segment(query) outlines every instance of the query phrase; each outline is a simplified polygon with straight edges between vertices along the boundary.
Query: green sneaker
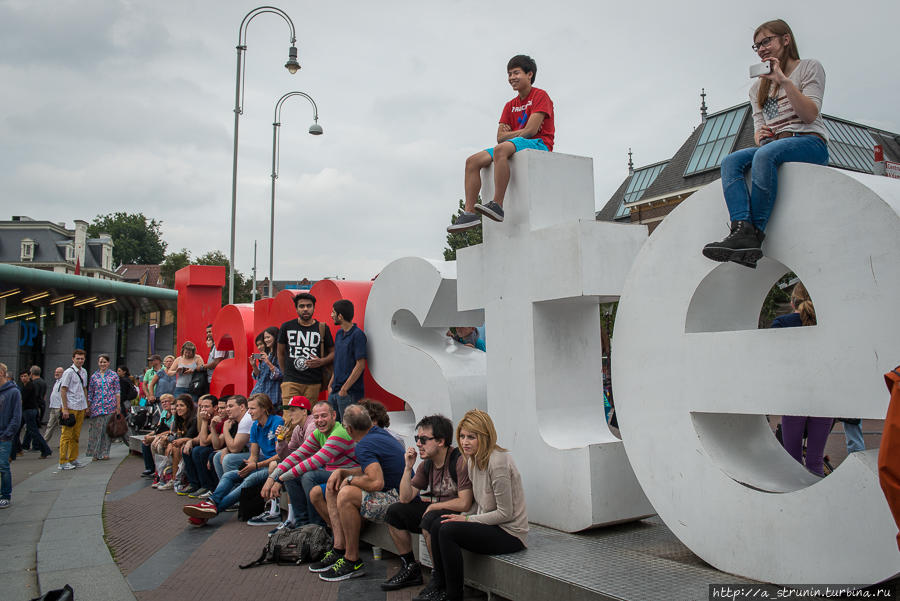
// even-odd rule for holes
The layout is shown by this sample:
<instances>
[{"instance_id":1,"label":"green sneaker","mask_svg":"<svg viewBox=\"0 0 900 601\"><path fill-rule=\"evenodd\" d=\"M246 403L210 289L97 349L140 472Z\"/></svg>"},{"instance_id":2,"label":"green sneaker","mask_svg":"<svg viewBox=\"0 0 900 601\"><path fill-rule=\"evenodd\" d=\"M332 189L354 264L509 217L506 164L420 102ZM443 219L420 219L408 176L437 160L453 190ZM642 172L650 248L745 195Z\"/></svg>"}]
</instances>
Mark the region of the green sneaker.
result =
<instances>
[{"instance_id":1,"label":"green sneaker","mask_svg":"<svg viewBox=\"0 0 900 601\"><path fill-rule=\"evenodd\" d=\"M331 568L337 561L344 556L333 549L332 550L327 551L321 560L310 565L309 568L310 572L319 573L324 572Z\"/></svg>"},{"instance_id":2,"label":"green sneaker","mask_svg":"<svg viewBox=\"0 0 900 601\"><path fill-rule=\"evenodd\" d=\"M365 563L361 560L352 561L342 557L337 560L332 567L325 572L319 574L319 579L330 582L337 582L364 575L365 573Z\"/></svg>"}]
</instances>

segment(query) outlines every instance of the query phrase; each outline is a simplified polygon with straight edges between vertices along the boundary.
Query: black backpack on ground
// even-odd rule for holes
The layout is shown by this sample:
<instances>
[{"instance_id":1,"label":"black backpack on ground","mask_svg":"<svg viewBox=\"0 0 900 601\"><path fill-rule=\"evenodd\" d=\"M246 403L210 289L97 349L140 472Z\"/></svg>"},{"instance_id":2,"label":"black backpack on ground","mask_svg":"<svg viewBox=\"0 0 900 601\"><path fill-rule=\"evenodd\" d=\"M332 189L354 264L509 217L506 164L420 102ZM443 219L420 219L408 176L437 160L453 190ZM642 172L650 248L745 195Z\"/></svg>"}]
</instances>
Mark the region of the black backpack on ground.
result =
<instances>
[{"instance_id":1,"label":"black backpack on ground","mask_svg":"<svg viewBox=\"0 0 900 601\"><path fill-rule=\"evenodd\" d=\"M310 562L319 561L332 546L333 540L324 527L314 524L308 524L296 529L282 528L270 537L258 559L248 564L238 566L242 569L268 564L300 564Z\"/></svg>"},{"instance_id":2,"label":"black backpack on ground","mask_svg":"<svg viewBox=\"0 0 900 601\"><path fill-rule=\"evenodd\" d=\"M267 509L268 502L262 498L261 494L263 483L257 485L241 488L238 512L238 520L245 522L263 513Z\"/></svg>"}]
</instances>

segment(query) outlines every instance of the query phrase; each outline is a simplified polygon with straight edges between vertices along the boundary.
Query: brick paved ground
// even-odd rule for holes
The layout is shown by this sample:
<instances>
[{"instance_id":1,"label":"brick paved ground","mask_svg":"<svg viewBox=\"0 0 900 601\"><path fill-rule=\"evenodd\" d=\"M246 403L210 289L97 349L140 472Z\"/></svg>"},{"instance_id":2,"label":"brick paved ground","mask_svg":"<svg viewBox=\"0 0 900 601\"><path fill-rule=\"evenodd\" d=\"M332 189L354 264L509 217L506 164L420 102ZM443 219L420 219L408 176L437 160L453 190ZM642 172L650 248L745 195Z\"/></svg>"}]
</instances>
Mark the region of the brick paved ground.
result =
<instances>
[{"instance_id":1,"label":"brick paved ground","mask_svg":"<svg viewBox=\"0 0 900 601\"><path fill-rule=\"evenodd\" d=\"M127 578L146 568L145 562L177 537L188 538L195 533L210 534L208 539L191 552L155 589L135 591L139 601L209 601L245 600L249 598L285 599L302 591L304 601L337 601L350 600L409 601L419 589L415 587L389 593L381 591L378 584L399 568L399 560L386 552L382 561L373 561L370 549L364 548L360 555L367 564L367 576L339 583L325 583L303 566L263 566L239 571L238 565L255 560L266 542L268 528L248 526L238 521L234 512L221 514L204 529L190 529L181 508L192 500L169 491L157 491L149 487L150 482L139 478L143 465L139 457L131 456L123 461L110 480L104 511L106 539L120 569ZM484 594L469 590L466 599L485 599Z\"/></svg>"}]
</instances>

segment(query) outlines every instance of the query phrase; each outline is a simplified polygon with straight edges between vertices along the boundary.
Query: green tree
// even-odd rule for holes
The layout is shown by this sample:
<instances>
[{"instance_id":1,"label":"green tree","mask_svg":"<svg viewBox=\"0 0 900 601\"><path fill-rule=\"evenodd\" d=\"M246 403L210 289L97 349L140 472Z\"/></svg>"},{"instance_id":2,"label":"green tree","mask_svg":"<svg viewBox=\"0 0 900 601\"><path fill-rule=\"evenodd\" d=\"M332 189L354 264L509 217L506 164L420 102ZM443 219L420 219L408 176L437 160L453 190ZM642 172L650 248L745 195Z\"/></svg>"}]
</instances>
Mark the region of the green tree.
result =
<instances>
[{"instance_id":1,"label":"green tree","mask_svg":"<svg viewBox=\"0 0 900 601\"><path fill-rule=\"evenodd\" d=\"M175 279L175 273L179 270L191 264L190 253L186 248L182 248L179 252L168 254L160 265L160 270L164 285L170 288L174 287Z\"/></svg>"},{"instance_id":2,"label":"green tree","mask_svg":"<svg viewBox=\"0 0 900 601\"><path fill-rule=\"evenodd\" d=\"M88 236L95 237L102 233L110 234L113 242L113 261L115 265L128 264L160 264L164 258L167 244L162 238L161 226L162 222L155 219L148 220L142 213L136 213L117 212L104 215L98 215L88 227Z\"/></svg>"},{"instance_id":3,"label":"green tree","mask_svg":"<svg viewBox=\"0 0 900 601\"><path fill-rule=\"evenodd\" d=\"M447 246L443 251L445 261L455 261L457 249L479 244L482 243L482 224L461 232L448 233L446 238ZM459 199L458 210L455 215L451 216L451 223L455 223L463 211L464 203L463 199ZM477 202L481 202L480 195Z\"/></svg>"},{"instance_id":4,"label":"green tree","mask_svg":"<svg viewBox=\"0 0 900 601\"><path fill-rule=\"evenodd\" d=\"M797 277L793 272L788 272L771 288L763 302L758 322L758 327L763 328L768 328L777 315L777 310L779 306L790 302L790 289L786 286L789 282Z\"/></svg>"},{"instance_id":5,"label":"green tree","mask_svg":"<svg viewBox=\"0 0 900 601\"><path fill-rule=\"evenodd\" d=\"M210 251L194 260L191 264L198 265L220 265L226 267L226 284L222 290L222 303L224 307L228 302L228 285L227 281L228 273L227 271L230 265L228 257L221 251ZM252 282L237 270L235 272L234 303L248 303L252 301Z\"/></svg>"}]
</instances>

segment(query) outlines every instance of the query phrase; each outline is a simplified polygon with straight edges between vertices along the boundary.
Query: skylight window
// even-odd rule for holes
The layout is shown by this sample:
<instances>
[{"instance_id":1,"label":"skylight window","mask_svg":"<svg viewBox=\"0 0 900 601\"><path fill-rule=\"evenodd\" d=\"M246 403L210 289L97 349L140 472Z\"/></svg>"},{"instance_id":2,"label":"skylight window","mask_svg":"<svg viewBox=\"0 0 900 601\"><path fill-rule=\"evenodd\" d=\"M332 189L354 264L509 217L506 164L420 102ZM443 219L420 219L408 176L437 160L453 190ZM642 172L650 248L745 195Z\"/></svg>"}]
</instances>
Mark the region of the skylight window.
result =
<instances>
[{"instance_id":1,"label":"skylight window","mask_svg":"<svg viewBox=\"0 0 900 601\"><path fill-rule=\"evenodd\" d=\"M749 106L745 105L712 117L707 120L696 146L689 160L684 176L719 167L723 158L733 150L741 126L749 110Z\"/></svg>"},{"instance_id":2,"label":"skylight window","mask_svg":"<svg viewBox=\"0 0 900 601\"><path fill-rule=\"evenodd\" d=\"M824 122L829 133L829 165L868 173L873 173L874 151L875 141L866 129L858 126L824 117Z\"/></svg>"},{"instance_id":3,"label":"skylight window","mask_svg":"<svg viewBox=\"0 0 900 601\"><path fill-rule=\"evenodd\" d=\"M629 203L635 202L640 199L646 189L651 185L668 162L665 162L639 169L633 175L626 190L621 204L613 219L618 219L629 214L630 210L625 205Z\"/></svg>"}]
</instances>

